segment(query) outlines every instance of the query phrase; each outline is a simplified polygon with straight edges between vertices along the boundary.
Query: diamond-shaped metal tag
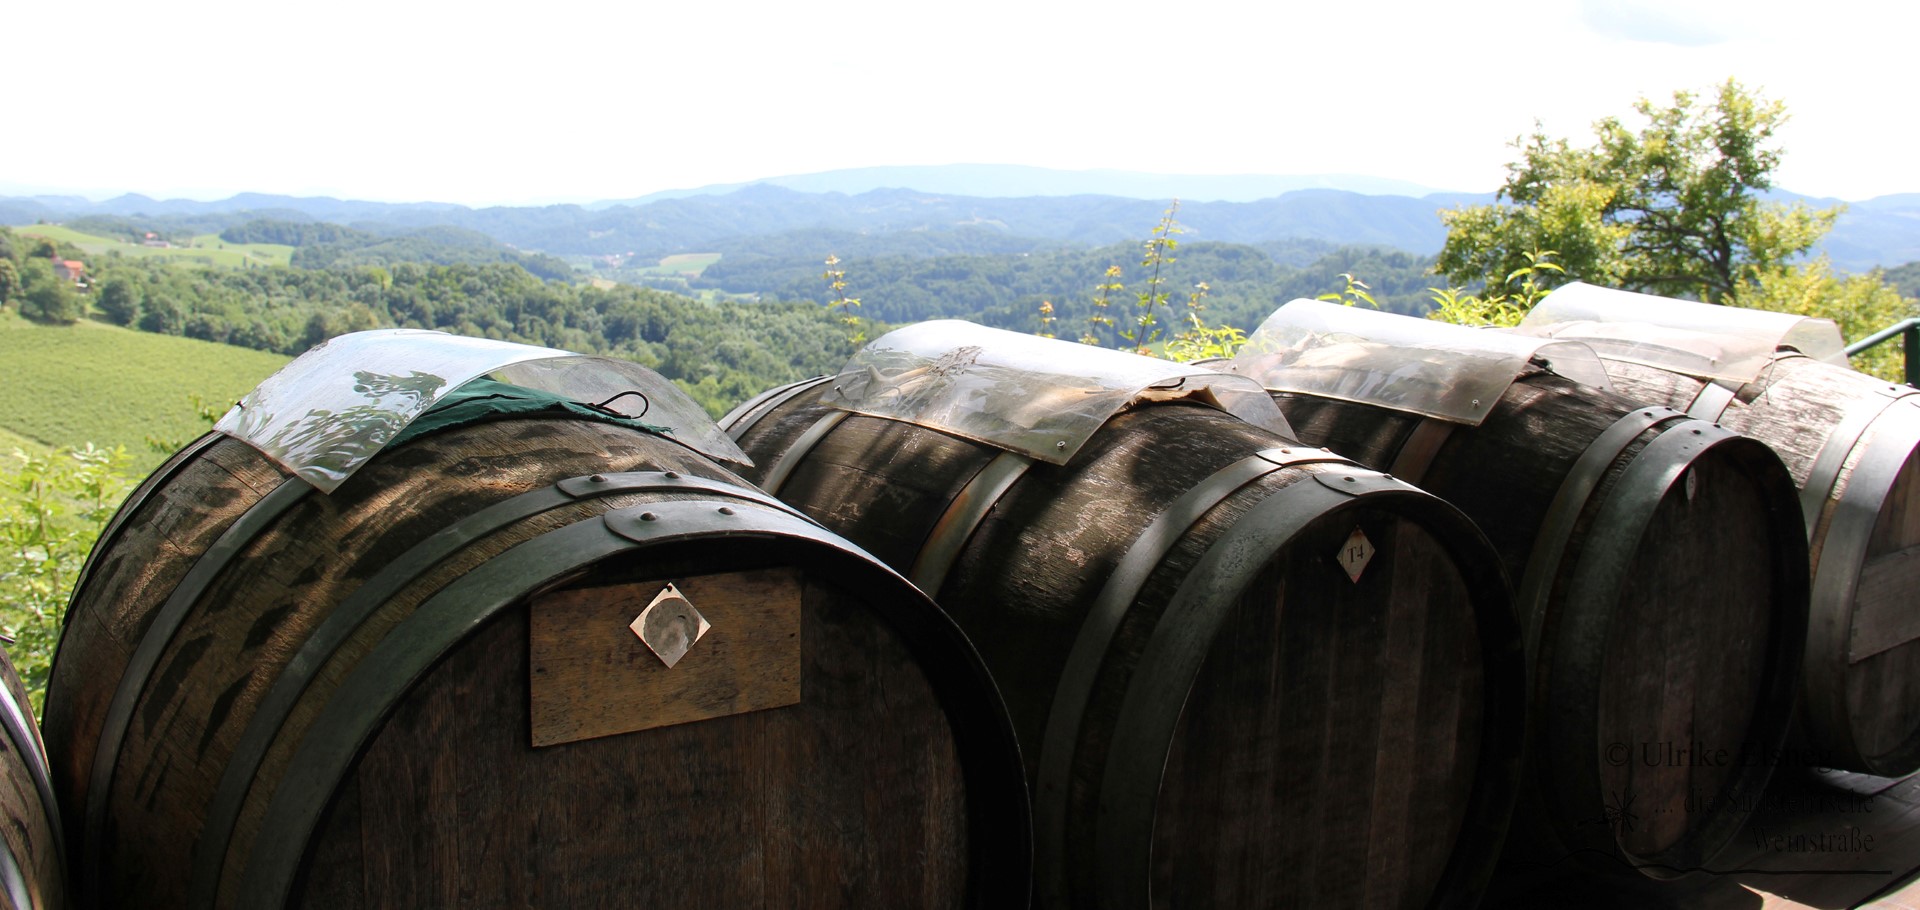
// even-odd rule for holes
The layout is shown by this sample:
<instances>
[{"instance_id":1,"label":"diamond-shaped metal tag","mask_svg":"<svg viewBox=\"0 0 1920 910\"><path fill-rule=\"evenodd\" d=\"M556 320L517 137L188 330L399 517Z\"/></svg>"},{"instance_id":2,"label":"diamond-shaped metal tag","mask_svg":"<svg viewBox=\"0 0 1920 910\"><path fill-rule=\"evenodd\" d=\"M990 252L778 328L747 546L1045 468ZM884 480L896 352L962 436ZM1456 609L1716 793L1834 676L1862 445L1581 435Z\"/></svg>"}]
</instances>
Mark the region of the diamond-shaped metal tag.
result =
<instances>
[{"instance_id":1,"label":"diamond-shaped metal tag","mask_svg":"<svg viewBox=\"0 0 1920 910\"><path fill-rule=\"evenodd\" d=\"M630 625L630 629L670 668L674 667L696 642L708 632L712 626L672 584L667 584Z\"/></svg>"},{"instance_id":2,"label":"diamond-shaped metal tag","mask_svg":"<svg viewBox=\"0 0 1920 910\"><path fill-rule=\"evenodd\" d=\"M1376 550L1360 528L1356 527L1342 546L1337 560L1353 582L1357 583Z\"/></svg>"}]
</instances>

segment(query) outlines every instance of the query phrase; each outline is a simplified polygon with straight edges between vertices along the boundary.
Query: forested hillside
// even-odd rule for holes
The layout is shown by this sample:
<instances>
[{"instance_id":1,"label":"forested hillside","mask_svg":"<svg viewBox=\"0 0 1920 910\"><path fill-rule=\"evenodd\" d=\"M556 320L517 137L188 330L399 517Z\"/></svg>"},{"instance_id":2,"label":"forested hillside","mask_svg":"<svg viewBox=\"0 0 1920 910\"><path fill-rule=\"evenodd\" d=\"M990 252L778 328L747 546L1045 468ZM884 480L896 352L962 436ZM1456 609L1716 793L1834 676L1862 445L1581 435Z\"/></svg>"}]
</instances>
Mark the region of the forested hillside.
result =
<instances>
[{"instance_id":1,"label":"forested hillside","mask_svg":"<svg viewBox=\"0 0 1920 910\"><path fill-rule=\"evenodd\" d=\"M91 311L103 320L156 333L184 336L291 355L338 333L380 327L426 328L622 357L644 364L678 383L714 414L774 384L838 369L852 351L846 327L819 305L708 303L630 285L603 289L538 278L516 264L345 266L235 270L173 264L162 261L106 258L88 264L93 291L83 295L60 283L45 266L46 246L66 258L79 258L80 251L0 231L0 299L14 298L21 314L44 321L72 321Z\"/></svg>"},{"instance_id":2,"label":"forested hillside","mask_svg":"<svg viewBox=\"0 0 1920 910\"><path fill-rule=\"evenodd\" d=\"M918 257L906 254L860 255L834 251L847 275L849 294L863 300L863 313L886 323L903 323L935 318L965 318L1002 328L1037 331L1040 302L1051 302L1058 332L1078 337L1093 314L1092 298L1110 266L1121 266L1123 283L1134 289L1145 280L1140 243L1123 243L1091 250L1060 250L1018 254ZM1340 290L1351 273L1370 286L1383 307L1405 313L1424 313L1430 304L1430 259L1394 250L1354 247L1327 249L1303 267L1284 266L1260 248L1237 244L1181 242L1163 276L1166 288L1182 301L1202 282L1206 283L1206 320L1250 330L1286 301ZM688 282L692 287L761 294L780 299L824 299L819 256L790 255L725 256Z\"/></svg>"}]
</instances>

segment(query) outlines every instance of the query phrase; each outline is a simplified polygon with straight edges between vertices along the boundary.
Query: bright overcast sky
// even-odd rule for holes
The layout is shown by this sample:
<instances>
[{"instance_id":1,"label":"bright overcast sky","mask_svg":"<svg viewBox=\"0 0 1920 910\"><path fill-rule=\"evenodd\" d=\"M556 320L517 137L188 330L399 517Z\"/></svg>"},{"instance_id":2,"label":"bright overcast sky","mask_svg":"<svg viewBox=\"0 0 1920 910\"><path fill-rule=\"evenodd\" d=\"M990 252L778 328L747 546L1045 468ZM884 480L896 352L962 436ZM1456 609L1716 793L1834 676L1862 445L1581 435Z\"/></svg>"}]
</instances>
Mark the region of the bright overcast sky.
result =
<instances>
[{"instance_id":1,"label":"bright overcast sky","mask_svg":"<svg viewBox=\"0 0 1920 910\"><path fill-rule=\"evenodd\" d=\"M627 198L659 190L870 165L994 163L1183 174L1361 174L1407 180L1440 189L1486 191L1500 184L1511 140L1539 118L1550 132L1586 140L1594 118L1629 113L1632 100L1736 79L1786 103L1793 119L1779 138L1788 152L1777 183L1795 192L1852 199L1920 190L1912 169L1920 122L1902 108L1917 87L1909 45L1920 6L1906 3L1667 0L1382 0L1370 3L981 0L936 5L898 2L503 3L336 0L295 4L210 0L189 5L108 0L76 10L60 3L18 2L8 12L7 56L17 92L0 150L0 193L47 191L214 199L243 190L381 200L509 204Z\"/></svg>"}]
</instances>

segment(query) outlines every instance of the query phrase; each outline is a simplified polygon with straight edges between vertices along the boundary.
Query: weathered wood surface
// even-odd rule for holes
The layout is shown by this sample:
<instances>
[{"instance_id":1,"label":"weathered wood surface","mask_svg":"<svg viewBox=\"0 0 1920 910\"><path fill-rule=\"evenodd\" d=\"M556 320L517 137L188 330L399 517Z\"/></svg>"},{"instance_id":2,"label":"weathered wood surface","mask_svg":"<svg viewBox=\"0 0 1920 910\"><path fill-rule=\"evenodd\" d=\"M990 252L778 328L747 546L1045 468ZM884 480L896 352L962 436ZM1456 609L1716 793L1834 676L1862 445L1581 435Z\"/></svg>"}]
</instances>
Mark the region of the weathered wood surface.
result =
<instances>
[{"instance_id":1,"label":"weathered wood surface","mask_svg":"<svg viewBox=\"0 0 1920 910\"><path fill-rule=\"evenodd\" d=\"M1633 401L1537 371L1516 382L1479 427L1454 426L1437 448L1418 484L1465 510L1494 541L1512 578L1525 580L1544 556L1558 556L1557 571L1531 596L1523 589L1519 607L1529 632L1534 730L1527 757L1530 787L1522 799L1508 860L1547 861L1582 855L1607 868L1638 867L1656 877L1699 866L1734 835L1771 768L1741 758L1776 752L1786 732L1805 614L1806 582L1792 493L1784 468L1755 443L1735 438L1704 448L1687 446L1688 421L1653 419L1606 467L1588 500L1556 505L1556 497L1583 454L1614 423L1646 411ZM1372 466L1391 465L1415 436L1423 418L1366 405L1278 393L1275 398L1305 441L1334 448ZM1565 549L1555 552L1544 531L1567 508L1577 508ZM1726 758L1704 764L1687 759L1703 751ZM1611 823L1629 813L1641 820L1629 828Z\"/></svg>"},{"instance_id":2,"label":"weathered wood surface","mask_svg":"<svg viewBox=\"0 0 1920 910\"><path fill-rule=\"evenodd\" d=\"M1920 397L1892 398L1912 391L1860 373L1795 354L1782 354L1756 379L1740 388L1721 413L1703 415L1768 444L1783 458L1814 511L1809 541L1813 576L1813 604L1805 676L1808 743L1828 765L1884 775L1906 774L1920 768L1920 613L1912 608L1914 591L1920 590L1920 413ZM1703 380L1636 364L1607 361L1608 372L1622 391L1685 409L1708 388ZM1834 460L1837 472L1813 476L1823 456Z\"/></svg>"},{"instance_id":3,"label":"weathered wood surface","mask_svg":"<svg viewBox=\"0 0 1920 910\"><path fill-rule=\"evenodd\" d=\"M801 702L801 577L796 569L773 569L554 592L535 599L529 643L532 746L544 746L791 705ZM702 658L669 668L632 631L628 624L670 580L713 628L695 644Z\"/></svg>"},{"instance_id":4,"label":"weathered wood surface","mask_svg":"<svg viewBox=\"0 0 1920 910\"><path fill-rule=\"evenodd\" d=\"M1067 466L1034 463L992 506L959 553L937 597L977 644L1007 699L1037 786L1039 900L1042 906L1445 906L1472 901L1491 858L1513 772L1518 643L1477 533L1418 492L1345 499L1336 507L1309 494L1352 468L1336 463L1275 469L1225 496L1190 528L1172 530L1169 548L1122 610L1085 677L1077 677L1072 655L1099 611L1090 610L1143 531L1195 486L1259 450L1292 445L1207 407L1163 403L1118 414ZM853 415L822 437L777 491L786 500L905 572L954 498L1000 453L989 446L896 421ZM1202 561L1256 509L1295 496L1300 504L1293 531L1247 539L1264 567L1244 585L1208 595L1211 612L1168 614L1184 585L1208 583ZM794 397L735 434L765 472L828 414L816 389ZM1335 560L1357 527L1377 551L1356 583ZM1089 694L1059 742L1056 694L1079 680ZM1140 709L1146 690L1174 700L1164 716ZM1170 639L1185 641L1184 665L1168 674ZM1064 769L1061 790L1048 789L1049 768Z\"/></svg>"},{"instance_id":5,"label":"weathered wood surface","mask_svg":"<svg viewBox=\"0 0 1920 910\"><path fill-rule=\"evenodd\" d=\"M8 659L0 655L0 698L10 699L12 705L2 708L26 724L18 730L11 722L0 735L0 849L5 851L0 870L0 906L13 910L59 910L67 905L66 870L56 832L57 807L49 804L35 780L46 771L46 760L39 740L27 690Z\"/></svg>"},{"instance_id":6,"label":"weathered wood surface","mask_svg":"<svg viewBox=\"0 0 1920 910\"><path fill-rule=\"evenodd\" d=\"M1593 875L1571 865L1504 870L1485 906L1486 910L1532 910L1551 907L1578 910L1839 910L1858 907L1903 910L1920 907L1920 780L1788 767L1777 773L1740 834L1698 874L1677 881L1659 882Z\"/></svg>"},{"instance_id":7,"label":"weathered wood surface","mask_svg":"<svg viewBox=\"0 0 1920 910\"><path fill-rule=\"evenodd\" d=\"M104 792L88 793L108 705L154 616L188 568L232 521L286 478L244 443L220 440L187 465L129 520L76 599L50 690L47 728L73 855L87 857L99 907L139 902L186 907L190 891L204 900L207 869L212 869L212 905L232 908L282 780L337 691L424 600L521 544L624 508L681 502L707 494L662 490L566 499L464 542L393 590L329 653L302 656L299 668L313 675L282 714L255 721L263 702L322 623L357 591L458 520L564 479L627 471L655 471L742 487L741 480L698 454L656 436L586 421L511 420L445 431L381 454L332 495L308 494L252 540L191 604L138 693ZM965 648L925 601L896 579L891 586L868 579L872 589L847 594L848 609L898 612L888 621L902 627L933 617L911 649L918 660L935 662L945 714L902 724L911 731L969 716L968 728L949 733L971 774L1002 773L1016 791L1020 779L990 694L964 689ZM1000 827L1018 814L1001 796L868 772L869 798L898 807L878 788L903 787L901 799L934 790L913 817L966 830L970 849L943 853L923 871L928 889L960 881L959 899L981 901L1010 887L968 878L983 854L1019 880L1025 836ZM447 755L427 736L401 765L427 777L378 785L432 793L443 770L462 768L502 786L525 768L487 769L482 761L533 762L536 753L587 750L643 734L628 734L536 750L531 745L526 624L521 619L516 653L487 663L520 679L505 720L446 699L438 704L461 718L424 719L407 689L395 714L430 724L486 725L522 751L476 747L473 757ZM718 538L668 567L642 558L600 584L792 566L811 573L844 564ZM556 870L597 850L618 849L604 839L613 828L659 826L649 844L671 844L674 818L647 816L624 788L563 794L618 821L577 834L552 818L527 821L545 845L571 844L581 852L556 852ZM755 841L749 830L783 818L780 836L804 845L824 837L815 826L851 826L844 779L817 815L772 816L750 799L711 814L680 817ZM229 833L202 830L244 736L268 735L255 777L244 780ZM908 873L848 857L843 865L860 873L831 883L799 876L799 888L829 888L836 899L899 880ZM773 741L753 727L728 726L729 733L684 733L727 718L667 728L723 751L757 752ZM371 819L390 809L363 776L340 793L331 817ZM393 864L385 875L481 875L483 864ZM566 905L565 888L597 888L592 868L541 885L554 904ZM862 698L886 704L892 692L855 689L825 711L860 712ZM310 863L349 862L331 842L306 859ZM904 760L917 775L924 755L881 751L875 761ZM690 857L672 852L636 860L673 867ZM684 760L672 750L651 762L668 769ZM462 887L457 879L416 883L419 889ZM483 885L473 902L522 899L489 894ZM802 728L822 716L795 706ZM459 851L458 841L435 840L429 849ZM418 829L421 837L449 834L445 826ZM590 776L574 782L581 788L610 782ZM89 799L104 823L88 826ZM836 834L821 845L819 857L832 855ZM995 749L1006 752L1005 772L996 771ZM828 900L810 890L793 903ZM821 748L822 762L848 758ZM762 872L787 875L771 863Z\"/></svg>"},{"instance_id":8,"label":"weathered wood surface","mask_svg":"<svg viewBox=\"0 0 1920 910\"><path fill-rule=\"evenodd\" d=\"M535 749L527 744L527 610L502 615L432 673L362 755L352 776L352 790L316 834L309 875L295 905L312 908L517 907L958 907L968 905L966 782L935 692L900 642L857 597L817 584L806 590L804 700L797 705ZM695 651L680 666L694 666L715 654Z\"/></svg>"}]
</instances>

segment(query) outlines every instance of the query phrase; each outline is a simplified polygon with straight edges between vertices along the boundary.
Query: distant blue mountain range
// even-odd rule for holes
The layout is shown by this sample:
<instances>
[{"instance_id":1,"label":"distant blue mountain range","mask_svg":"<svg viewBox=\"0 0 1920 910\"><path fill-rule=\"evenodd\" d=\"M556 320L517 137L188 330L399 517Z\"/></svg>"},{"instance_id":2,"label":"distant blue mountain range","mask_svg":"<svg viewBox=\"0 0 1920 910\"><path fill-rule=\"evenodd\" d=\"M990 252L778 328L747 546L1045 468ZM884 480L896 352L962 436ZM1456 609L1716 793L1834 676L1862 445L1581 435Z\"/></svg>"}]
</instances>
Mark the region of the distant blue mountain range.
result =
<instances>
[{"instance_id":1,"label":"distant blue mountain range","mask_svg":"<svg viewBox=\"0 0 1920 910\"><path fill-rule=\"evenodd\" d=\"M1184 199L1178 216L1187 240L1250 243L1297 240L1380 245L1422 254L1436 253L1444 239L1439 210L1492 201L1492 194L1426 192L1410 184L1335 175L1299 177L1183 177L1115 172L1069 172L995 166L960 165L924 168L868 168L655 194L638 199L578 205L473 208L447 203L399 204L247 193L219 201L159 200L132 194L97 202L71 196L0 197L0 224L27 224L97 214L185 222L212 229L261 217L334 222L375 231L396 232L443 225L477 231L520 249L560 255L634 255L644 257L748 246L746 238L809 231L851 232L867 236L903 232L993 231L1046 243L1096 245L1144 238L1172 196ZM1920 260L1920 194L1899 194L1849 204L1823 248L1840 268L1856 271ZM1782 193L1773 198L1825 206L1837 201Z\"/></svg>"}]
</instances>

